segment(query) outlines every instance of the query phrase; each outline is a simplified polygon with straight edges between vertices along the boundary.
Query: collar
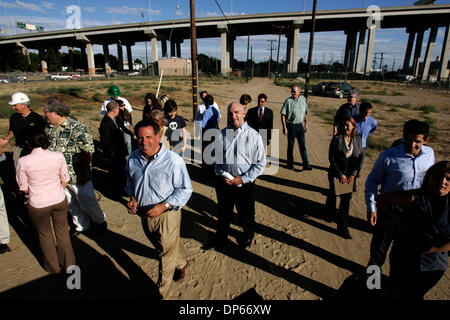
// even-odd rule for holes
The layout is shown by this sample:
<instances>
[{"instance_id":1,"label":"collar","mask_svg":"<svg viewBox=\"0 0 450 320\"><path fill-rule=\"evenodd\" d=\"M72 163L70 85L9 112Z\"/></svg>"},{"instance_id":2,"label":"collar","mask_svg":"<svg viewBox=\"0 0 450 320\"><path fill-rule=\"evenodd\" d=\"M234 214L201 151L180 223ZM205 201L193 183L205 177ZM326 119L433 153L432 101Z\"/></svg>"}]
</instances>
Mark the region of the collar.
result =
<instances>
[{"instance_id":1,"label":"collar","mask_svg":"<svg viewBox=\"0 0 450 320\"><path fill-rule=\"evenodd\" d=\"M147 163L149 163L153 161L158 159L159 157L163 156L166 151L167 153L167 150L162 143L159 143L160 147L160 150L150 158L151 159L147 161L147 159L145 155L144 154L141 149L139 149L140 155Z\"/></svg>"},{"instance_id":2,"label":"collar","mask_svg":"<svg viewBox=\"0 0 450 320\"><path fill-rule=\"evenodd\" d=\"M419 152L416 156L414 156L408 153L405 148L403 142L401 145L402 151L404 151L406 155L407 155L413 158L417 158L422 155L428 153L425 147L427 146L423 145L422 146Z\"/></svg>"},{"instance_id":3,"label":"collar","mask_svg":"<svg viewBox=\"0 0 450 320\"><path fill-rule=\"evenodd\" d=\"M45 151L49 149L45 149L45 150L40 147L36 147L38 148L33 148L31 152L31 154L41 153L45 152L47 152Z\"/></svg>"}]
</instances>

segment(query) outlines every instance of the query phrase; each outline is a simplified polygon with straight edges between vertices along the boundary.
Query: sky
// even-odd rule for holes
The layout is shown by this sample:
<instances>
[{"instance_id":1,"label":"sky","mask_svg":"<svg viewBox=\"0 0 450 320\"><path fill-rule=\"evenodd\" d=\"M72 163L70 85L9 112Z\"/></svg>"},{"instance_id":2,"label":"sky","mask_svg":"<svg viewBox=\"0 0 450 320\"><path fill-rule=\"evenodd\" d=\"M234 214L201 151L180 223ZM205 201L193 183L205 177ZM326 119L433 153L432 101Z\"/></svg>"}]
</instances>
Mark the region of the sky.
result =
<instances>
[{"instance_id":1,"label":"sky","mask_svg":"<svg viewBox=\"0 0 450 320\"><path fill-rule=\"evenodd\" d=\"M31 32L26 30L16 28L16 22L22 22L44 27L45 31L66 29L68 21L73 23L74 11L68 12L68 8L74 5L80 7L80 27L87 27L131 23L164 21L176 19L190 19L190 0L113 0L103 1L71 0L48 1L32 0L0 0L0 35L9 35ZM313 0L195 0L196 18L203 17L281 12L312 11ZM405 29L377 29L373 53L383 52L383 65L387 65L389 70L401 67L408 38ZM342 30L335 32L317 32L314 37L313 63L328 63L332 61L343 62L346 36ZM417 0L317 0L317 10L351 9L366 8L371 5L382 7L411 6ZM250 37L254 61L268 61L270 53L268 40L278 40L278 34ZM220 58L220 38L198 39L198 53ZM245 61L247 52L247 37L238 37L235 42L235 59ZM300 33L299 57L306 61L309 42L309 33ZM433 55L433 60L441 54L445 28L439 28ZM138 58L145 62L145 43L137 43L133 48L133 59ZM181 57L190 58L190 40L185 40L181 46ZM286 38L281 36L280 47L280 62L286 59ZM422 60L425 51L429 33L428 29L425 33L422 49ZM103 53L101 45L94 45L94 53ZM450 0L437 0L434 4L450 4ZM110 45L110 54L116 55L116 46ZM147 55L151 58L151 48L149 44ZM127 54L124 49L124 60ZM161 57L161 47L158 52ZM63 47L61 51L68 50Z\"/></svg>"}]
</instances>

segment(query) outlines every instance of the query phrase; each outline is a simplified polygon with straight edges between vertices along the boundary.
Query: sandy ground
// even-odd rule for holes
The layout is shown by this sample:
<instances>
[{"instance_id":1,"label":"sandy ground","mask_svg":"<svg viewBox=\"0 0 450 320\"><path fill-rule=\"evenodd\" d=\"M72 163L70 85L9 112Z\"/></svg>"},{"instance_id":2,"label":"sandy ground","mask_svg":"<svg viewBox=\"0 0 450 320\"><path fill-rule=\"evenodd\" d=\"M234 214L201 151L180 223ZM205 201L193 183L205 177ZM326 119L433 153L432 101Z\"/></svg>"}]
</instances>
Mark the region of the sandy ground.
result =
<instances>
[{"instance_id":1,"label":"sandy ground","mask_svg":"<svg viewBox=\"0 0 450 320\"><path fill-rule=\"evenodd\" d=\"M230 238L234 245L220 251L205 251L200 248L215 231L217 206L214 181L201 176L198 164L187 163L194 190L191 199L183 209L181 236L189 264L185 278L182 282L173 284L169 300L226 300L235 298L252 288L265 300L314 300L330 298L350 274L363 270L369 259L370 229L365 219L363 184L374 162L374 158L367 159L358 184L358 192L354 195L351 205L350 231L354 239L346 240L336 235L336 224L323 221L321 211L325 203L327 188L328 146L331 136L331 128L315 115L311 106L310 122L306 140L309 158L314 170L293 172L284 168L286 156L286 137L279 133L279 156L275 154L271 164L271 170L280 165L277 173L261 176L256 183L256 214L257 232L252 245L247 251L236 246L236 238L241 232L236 215L233 219ZM42 267L39 249L35 232L26 217L19 211L10 214L12 252L0 256L0 299L12 298L17 299L86 298L151 299L155 298L158 264L156 252L145 235L139 217L128 214L124 205L110 200L102 194L104 171L95 168L94 183L98 191L99 203L107 215L109 232L102 237L88 232L72 240L82 277L81 290L68 290L63 282L48 275ZM224 116L227 103L238 99L242 93L249 93L255 101L258 94L264 91L268 96L268 106L274 110L274 128L280 129L279 112L283 101L290 95L289 88L275 86L267 79L255 79L247 84L221 86L217 84L203 86L216 97ZM450 271L448 270L440 282L427 294L426 299L450 299ZM336 107L341 104L342 100L328 99L330 105ZM301 159L297 147L294 155L298 169ZM383 268L383 273L388 274L388 262ZM311 105L318 101L316 97L310 97ZM187 128L192 129L192 122Z\"/></svg>"}]
</instances>

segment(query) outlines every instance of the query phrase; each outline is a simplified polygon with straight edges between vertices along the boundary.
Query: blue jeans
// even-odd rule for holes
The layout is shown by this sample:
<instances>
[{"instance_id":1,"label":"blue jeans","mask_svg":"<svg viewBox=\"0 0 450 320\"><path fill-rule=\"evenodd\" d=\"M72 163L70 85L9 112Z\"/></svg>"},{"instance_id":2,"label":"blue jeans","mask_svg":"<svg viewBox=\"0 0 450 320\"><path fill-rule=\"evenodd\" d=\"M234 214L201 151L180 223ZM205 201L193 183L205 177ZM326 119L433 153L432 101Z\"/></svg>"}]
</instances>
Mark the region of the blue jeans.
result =
<instances>
[{"instance_id":1,"label":"blue jeans","mask_svg":"<svg viewBox=\"0 0 450 320\"><path fill-rule=\"evenodd\" d=\"M303 125L301 123L297 124L285 123L288 131L288 138L287 161L287 165L292 167L294 160L293 153L294 151L295 139L297 139L303 164L302 166L309 165L309 161L305 144L305 134Z\"/></svg>"}]
</instances>

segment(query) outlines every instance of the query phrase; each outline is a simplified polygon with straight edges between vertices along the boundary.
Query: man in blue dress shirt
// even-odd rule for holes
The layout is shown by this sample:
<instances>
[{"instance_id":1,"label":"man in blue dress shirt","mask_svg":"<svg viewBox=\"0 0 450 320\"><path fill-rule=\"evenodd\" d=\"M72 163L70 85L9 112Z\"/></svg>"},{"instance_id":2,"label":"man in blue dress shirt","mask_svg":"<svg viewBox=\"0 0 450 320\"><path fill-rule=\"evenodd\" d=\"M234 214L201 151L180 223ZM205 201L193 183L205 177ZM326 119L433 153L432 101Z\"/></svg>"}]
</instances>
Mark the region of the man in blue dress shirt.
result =
<instances>
[{"instance_id":1,"label":"man in blue dress shirt","mask_svg":"<svg viewBox=\"0 0 450 320\"><path fill-rule=\"evenodd\" d=\"M127 191L130 196L130 200L127 205L129 213L142 215L143 222L148 224L148 228L150 232L150 239L160 256L158 287L162 298L166 298L170 284L175 277L175 281L184 278L184 273L187 262L182 251L180 240L181 209L188 201L192 193L192 185L183 159L173 152L168 150L158 142L161 138L159 126L152 121L144 120L137 123L134 130L140 147L131 154L127 166Z\"/></svg>"},{"instance_id":2,"label":"man in blue dress shirt","mask_svg":"<svg viewBox=\"0 0 450 320\"><path fill-rule=\"evenodd\" d=\"M381 267L384 263L387 253L396 231L395 223L386 219L379 221L375 206L375 197L378 191L378 186L381 184L380 193L418 189L420 188L426 172L435 162L434 152L432 148L425 145L429 140L429 125L425 122L414 120L410 120L404 123L403 130L404 143L391 148L381 153L375 163L373 168L366 181L365 188L365 196L367 208L367 217L370 224L375 227L370 250L370 258L369 265L377 265ZM380 215L380 218L387 215Z\"/></svg>"},{"instance_id":3,"label":"man in blue dress shirt","mask_svg":"<svg viewBox=\"0 0 450 320\"><path fill-rule=\"evenodd\" d=\"M263 173L266 163L265 148L261 137L257 131L250 127L244 119L245 115L244 106L237 102L234 102L228 106L228 117L232 123L226 128L221 131L221 134L217 140L215 151L215 169L218 174L216 182L216 191L218 202L218 222L216 240L204 246L208 249L212 247L219 248L226 244L226 240L229 232L230 224L234 206L236 205L240 223L243 229L243 233L237 242L244 248L250 246L254 236L255 226L254 218L255 216L255 207L254 182L257 177Z\"/></svg>"}]
</instances>

